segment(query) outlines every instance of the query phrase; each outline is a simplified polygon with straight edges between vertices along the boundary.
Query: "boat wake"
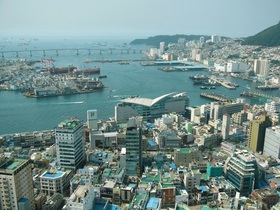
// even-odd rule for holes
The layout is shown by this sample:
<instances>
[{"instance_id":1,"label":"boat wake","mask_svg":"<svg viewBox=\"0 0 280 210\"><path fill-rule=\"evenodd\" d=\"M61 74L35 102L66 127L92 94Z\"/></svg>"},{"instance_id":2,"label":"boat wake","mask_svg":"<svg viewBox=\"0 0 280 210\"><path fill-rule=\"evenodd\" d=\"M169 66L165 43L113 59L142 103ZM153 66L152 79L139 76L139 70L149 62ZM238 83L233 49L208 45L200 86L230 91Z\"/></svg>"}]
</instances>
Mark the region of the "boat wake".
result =
<instances>
[{"instance_id":1,"label":"boat wake","mask_svg":"<svg viewBox=\"0 0 280 210\"><path fill-rule=\"evenodd\" d=\"M82 104L86 102L84 101L77 101L75 102L66 102L56 103L59 105L67 105L78 104Z\"/></svg>"}]
</instances>

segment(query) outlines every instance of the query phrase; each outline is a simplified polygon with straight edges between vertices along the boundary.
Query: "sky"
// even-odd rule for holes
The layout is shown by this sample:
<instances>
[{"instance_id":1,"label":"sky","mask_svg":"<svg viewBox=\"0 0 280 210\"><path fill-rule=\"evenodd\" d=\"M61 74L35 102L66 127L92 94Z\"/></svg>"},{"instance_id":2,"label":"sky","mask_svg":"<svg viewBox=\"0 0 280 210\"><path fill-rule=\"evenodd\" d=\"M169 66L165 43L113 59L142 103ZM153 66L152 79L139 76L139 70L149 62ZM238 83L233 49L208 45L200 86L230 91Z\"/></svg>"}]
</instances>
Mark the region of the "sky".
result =
<instances>
[{"instance_id":1,"label":"sky","mask_svg":"<svg viewBox=\"0 0 280 210\"><path fill-rule=\"evenodd\" d=\"M157 35L191 34L200 35L218 35L232 37L245 37L254 35L266 28L276 24L280 21L280 0L144 0L140 1L132 0L0 0L0 36L78 36L107 37L146 38Z\"/></svg>"}]
</instances>

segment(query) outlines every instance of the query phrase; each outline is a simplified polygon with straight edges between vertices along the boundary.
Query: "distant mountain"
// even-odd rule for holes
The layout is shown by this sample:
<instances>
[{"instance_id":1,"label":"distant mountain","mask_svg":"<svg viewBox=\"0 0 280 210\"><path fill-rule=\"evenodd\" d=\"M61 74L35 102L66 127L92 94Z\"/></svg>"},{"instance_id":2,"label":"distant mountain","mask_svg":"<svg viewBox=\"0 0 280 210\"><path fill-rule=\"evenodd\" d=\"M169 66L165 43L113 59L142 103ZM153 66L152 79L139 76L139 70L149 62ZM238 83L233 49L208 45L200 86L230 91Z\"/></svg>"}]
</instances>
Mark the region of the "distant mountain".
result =
<instances>
[{"instance_id":1,"label":"distant mountain","mask_svg":"<svg viewBox=\"0 0 280 210\"><path fill-rule=\"evenodd\" d=\"M253 36L248 37L241 43L244 45L253 45L270 46L280 46L280 21L279 23L264 30L260 32Z\"/></svg>"},{"instance_id":2,"label":"distant mountain","mask_svg":"<svg viewBox=\"0 0 280 210\"><path fill-rule=\"evenodd\" d=\"M176 34L178 35L161 35L150 37L146 39L137 39L133 40L130 44L132 45L143 44L158 47L160 42L165 42L166 44L173 43L177 43L179 38L185 38L186 41L197 40L199 40L201 36L204 36L204 39L207 40L211 38L210 36L204 35L182 35Z\"/></svg>"}]
</instances>

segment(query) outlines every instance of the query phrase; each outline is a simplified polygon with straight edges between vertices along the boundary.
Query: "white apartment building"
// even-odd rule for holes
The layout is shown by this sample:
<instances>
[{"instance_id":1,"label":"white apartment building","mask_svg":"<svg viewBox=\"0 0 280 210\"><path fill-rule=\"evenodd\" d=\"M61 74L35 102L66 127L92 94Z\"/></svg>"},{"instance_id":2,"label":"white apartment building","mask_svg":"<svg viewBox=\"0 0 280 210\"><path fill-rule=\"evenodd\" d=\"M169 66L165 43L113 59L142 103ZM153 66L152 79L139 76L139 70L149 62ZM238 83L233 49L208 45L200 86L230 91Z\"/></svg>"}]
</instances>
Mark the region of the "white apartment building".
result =
<instances>
[{"instance_id":1,"label":"white apartment building","mask_svg":"<svg viewBox=\"0 0 280 210\"><path fill-rule=\"evenodd\" d=\"M84 164L86 157L85 151L84 130L83 124L79 119L76 118L72 119L68 119L60 123L55 130L56 148L57 161L57 165L64 168L72 169L76 169Z\"/></svg>"},{"instance_id":2,"label":"white apartment building","mask_svg":"<svg viewBox=\"0 0 280 210\"><path fill-rule=\"evenodd\" d=\"M33 182L32 178L31 165L28 160L16 159L6 158L4 155L0 154L0 209L9 209L13 210L28 209L34 210L35 208L34 192L33 187Z\"/></svg>"},{"instance_id":3,"label":"white apartment building","mask_svg":"<svg viewBox=\"0 0 280 210\"><path fill-rule=\"evenodd\" d=\"M268 112L273 113L280 112L280 102L272 101L273 102L265 103L265 110Z\"/></svg>"}]
</instances>

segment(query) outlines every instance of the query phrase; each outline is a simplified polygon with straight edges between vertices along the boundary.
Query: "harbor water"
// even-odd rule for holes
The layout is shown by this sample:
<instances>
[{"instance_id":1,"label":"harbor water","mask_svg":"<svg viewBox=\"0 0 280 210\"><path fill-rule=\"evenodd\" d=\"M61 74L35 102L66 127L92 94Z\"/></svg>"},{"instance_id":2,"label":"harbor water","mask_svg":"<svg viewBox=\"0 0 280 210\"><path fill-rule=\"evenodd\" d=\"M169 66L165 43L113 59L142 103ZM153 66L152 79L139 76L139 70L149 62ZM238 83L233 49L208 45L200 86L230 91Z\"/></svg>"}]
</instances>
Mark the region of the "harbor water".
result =
<instances>
[{"instance_id":1,"label":"harbor water","mask_svg":"<svg viewBox=\"0 0 280 210\"><path fill-rule=\"evenodd\" d=\"M277 96L279 90L269 91L255 90L256 82L229 77L224 78L239 85L235 90L230 90L218 85L215 89L208 90L200 89L200 85L194 85L189 76L200 74L211 75L206 71L202 71L166 72L158 70L158 66L141 66L139 61L130 61L130 59L143 58L146 56L138 49L148 49L148 46L131 46L127 44L130 40L125 41L121 40L110 41L87 39L83 38L77 39L41 39L19 38L7 39L1 38L0 45L0 51L6 51L27 50L27 52L18 52L18 58L24 58L34 60L43 58L43 53L40 51L33 52L31 58L28 50L51 49L70 49L61 51L56 56L56 51L46 51L45 58L50 58L55 59L54 65L58 68L72 64L82 69L98 66L101 70L100 75L107 75L102 80L106 88L101 91L90 93L63 96L40 98L31 98L25 97L23 93L12 91L0 91L0 135L5 134L32 131L36 131L53 129L56 125L67 117L76 116L86 122L86 111L92 109L97 109L99 119L106 120L114 116L114 106L122 99L131 96L139 95L140 97L153 98L172 92L186 92L190 99L190 105L193 106L211 102L211 100L200 97L201 92L210 92L224 95L233 98L239 98L241 92L249 90ZM129 64L122 65L117 62L107 62L83 63L87 59L120 59L127 60ZM80 48L103 49L103 51L93 50L90 55L87 50L81 50L77 56L75 48ZM4 58L16 58L16 52L6 53ZM123 52L116 49L124 49ZM38 63L37 65L47 65ZM105 49L114 49L109 51Z\"/></svg>"}]
</instances>

